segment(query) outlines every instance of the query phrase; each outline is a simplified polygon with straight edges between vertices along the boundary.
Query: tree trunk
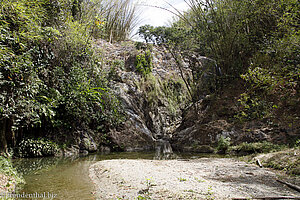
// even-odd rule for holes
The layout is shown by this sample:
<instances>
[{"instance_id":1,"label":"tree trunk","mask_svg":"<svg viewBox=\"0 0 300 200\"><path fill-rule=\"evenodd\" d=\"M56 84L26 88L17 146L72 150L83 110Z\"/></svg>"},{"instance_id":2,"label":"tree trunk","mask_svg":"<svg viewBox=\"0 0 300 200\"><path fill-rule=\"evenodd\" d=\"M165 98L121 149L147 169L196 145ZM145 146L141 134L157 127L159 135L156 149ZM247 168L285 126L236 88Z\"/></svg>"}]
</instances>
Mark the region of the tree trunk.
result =
<instances>
[{"instance_id":1,"label":"tree trunk","mask_svg":"<svg viewBox=\"0 0 300 200\"><path fill-rule=\"evenodd\" d=\"M3 118L0 122L0 154L7 153L7 147L6 132L6 125L7 119L4 118L4 120Z\"/></svg>"}]
</instances>

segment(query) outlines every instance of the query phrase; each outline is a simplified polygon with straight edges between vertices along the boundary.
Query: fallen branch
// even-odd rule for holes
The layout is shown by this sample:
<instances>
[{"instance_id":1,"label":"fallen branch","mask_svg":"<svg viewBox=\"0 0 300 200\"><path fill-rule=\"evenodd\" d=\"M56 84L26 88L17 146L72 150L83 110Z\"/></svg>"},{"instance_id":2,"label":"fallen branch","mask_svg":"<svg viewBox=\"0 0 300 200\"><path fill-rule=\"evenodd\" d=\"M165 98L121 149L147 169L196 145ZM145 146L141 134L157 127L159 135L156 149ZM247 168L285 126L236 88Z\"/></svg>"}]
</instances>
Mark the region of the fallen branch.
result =
<instances>
[{"instance_id":1,"label":"fallen branch","mask_svg":"<svg viewBox=\"0 0 300 200\"><path fill-rule=\"evenodd\" d=\"M288 186L288 187L297 191L300 192L300 187L296 185L290 183L280 180L277 179L277 181Z\"/></svg>"},{"instance_id":2,"label":"fallen branch","mask_svg":"<svg viewBox=\"0 0 300 200\"><path fill-rule=\"evenodd\" d=\"M261 169L263 167L259 159L257 159L256 162L256 163Z\"/></svg>"}]
</instances>

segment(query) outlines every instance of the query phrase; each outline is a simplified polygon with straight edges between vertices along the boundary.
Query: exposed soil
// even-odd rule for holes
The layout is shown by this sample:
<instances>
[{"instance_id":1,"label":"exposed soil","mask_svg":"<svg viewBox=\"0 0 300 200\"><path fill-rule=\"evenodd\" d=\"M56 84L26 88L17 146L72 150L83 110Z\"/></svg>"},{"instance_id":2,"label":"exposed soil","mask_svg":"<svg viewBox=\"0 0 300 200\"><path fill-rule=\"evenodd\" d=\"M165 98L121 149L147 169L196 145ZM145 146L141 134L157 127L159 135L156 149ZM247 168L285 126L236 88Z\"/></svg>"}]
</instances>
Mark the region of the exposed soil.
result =
<instances>
[{"instance_id":1,"label":"exposed soil","mask_svg":"<svg viewBox=\"0 0 300 200\"><path fill-rule=\"evenodd\" d=\"M0 194L4 194L5 193L11 191L13 191L15 187L15 180L12 178L8 176L4 175L0 173ZM1 195L0 196L1 199Z\"/></svg>"},{"instance_id":2,"label":"exposed soil","mask_svg":"<svg viewBox=\"0 0 300 200\"><path fill-rule=\"evenodd\" d=\"M98 199L168 199L223 199L242 198L287 196L300 197L300 193L276 181L279 175L270 170L259 168L258 166L228 158L203 158L192 160L107 160L98 162L90 167L90 176L96 187L96 192ZM300 181L297 177L289 178L280 176L280 179L299 185Z\"/></svg>"}]
</instances>

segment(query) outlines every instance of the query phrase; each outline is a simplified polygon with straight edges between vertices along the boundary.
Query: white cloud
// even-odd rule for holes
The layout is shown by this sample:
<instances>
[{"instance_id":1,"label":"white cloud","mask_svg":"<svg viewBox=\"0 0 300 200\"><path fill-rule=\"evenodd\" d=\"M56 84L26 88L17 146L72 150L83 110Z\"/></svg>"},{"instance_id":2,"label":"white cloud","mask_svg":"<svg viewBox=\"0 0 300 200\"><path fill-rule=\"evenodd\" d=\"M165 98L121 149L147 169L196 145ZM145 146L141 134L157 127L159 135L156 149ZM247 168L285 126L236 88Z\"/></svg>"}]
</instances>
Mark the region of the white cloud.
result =
<instances>
[{"instance_id":1,"label":"white cloud","mask_svg":"<svg viewBox=\"0 0 300 200\"><path fill-rule=\"evenodd\" d=\"M162 0L133 0L138 3L139 6L138 6L141 12L141 22L138 26L142 26L146 24L149 24L153 26L164 26L169 24L169 23L175 15L167 10L161 9L164 8L176 13L176 10L169 5L168 4L168 3L180 11L184 11L188 9L188 7L184 0L167 0L167 4L166 1ZM138 29L138 28L134 31L135 33ZM161 7L162 8L157 8L157 7Z\"/></svg>"}]
</instances>

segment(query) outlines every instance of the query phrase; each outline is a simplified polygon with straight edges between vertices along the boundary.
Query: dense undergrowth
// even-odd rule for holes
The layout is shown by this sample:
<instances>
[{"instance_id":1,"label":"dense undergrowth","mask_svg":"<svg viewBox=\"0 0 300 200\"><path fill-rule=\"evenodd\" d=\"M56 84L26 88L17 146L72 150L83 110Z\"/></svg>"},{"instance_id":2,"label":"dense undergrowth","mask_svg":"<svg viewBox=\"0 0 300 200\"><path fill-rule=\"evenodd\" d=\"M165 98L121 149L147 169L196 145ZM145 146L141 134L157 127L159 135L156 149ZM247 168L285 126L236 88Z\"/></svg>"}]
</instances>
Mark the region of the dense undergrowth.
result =
<instances>
[{"instance_id":1,"label":"dense undergrowth","mask_svg":"<svg viewBox=\"0 0 300 200\"><path fill-rule=\"evenodd\" d=\"M0 151L6 151L8 146L12 147L16 142L25 137L48 137L56 141L65 142L68 138L75 137L78 130L83 131L87 129L92 130L100 134L108 128L121 122L123 118L118 100L108 87L108 76L102 70L103 57L95 51L93 44L95 38L106 38L112 41L124 40L128 37L136 20L136 14L135 7L128 1L105 1L37 0L32 1L22 0L5 0L0 2L1 7L0 12L0 84L1 88L0 99L0 122L1 126L0 139Z\"/></svg>"},{"instance_id":2,"label":"dense undergrowth","mask_svg":"<svg viewBox=\"0 0 300 200\"><path fill-rule=\"evenodd\" d=\"M6 183L6 185L2 185L2 187L3 187L9 190L5 192L12 192L12 189L13 191L15 185L18 184L24 183L24 179L23 178L16 170L12 165L11 160L2 156L0 156L0 174L6 176L8 179ZM3 182L0 183L3 184Z\"/></svg>"},{"instance_id":3,"label":"dense undergrowth","mask_svg":"<svg viewBox=\"0 0 300 200\"><path fill-rule=\"evenodd\" d=\"M181 74L189 90L192 101L197 102L202 99L208 94L216 93L222 95L235 80L240 79L240 88L244 90L237 102L238 109L234 116L237 122L246 122L254 120L263 120L269 123L281 123L294 128L299 120L299 81L300 77L299 54L299 11L299 5L296 0L280 1L247 1L229 0L231 1L216 0L202 1L188 0L186 2L190 9L184 13L178 12L178 18L170 27L154 27L147 25L139 28L139 35L144 38L146 42L150 42L167 47L177 62L179 70L183 69L182 61L187 62L191 74ZM207 61L211 62L208 66Z\"/></svg>"}]
</instances>

